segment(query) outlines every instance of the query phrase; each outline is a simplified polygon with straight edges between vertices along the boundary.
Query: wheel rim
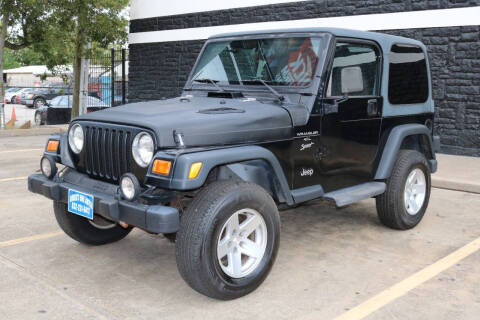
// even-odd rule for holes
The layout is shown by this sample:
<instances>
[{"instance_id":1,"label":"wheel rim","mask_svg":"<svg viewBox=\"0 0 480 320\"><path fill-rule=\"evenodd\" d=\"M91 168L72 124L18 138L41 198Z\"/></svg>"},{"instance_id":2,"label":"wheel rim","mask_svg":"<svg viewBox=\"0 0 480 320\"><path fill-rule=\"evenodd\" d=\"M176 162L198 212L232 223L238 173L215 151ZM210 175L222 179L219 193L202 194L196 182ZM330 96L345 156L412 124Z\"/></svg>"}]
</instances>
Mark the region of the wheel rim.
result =
<instances>
[{"instance_id":1,"label":"wheel rim","mask_svg":"<svg viewBox=\"0 0 480 320\"><path fill-rule=\"evenodd\" d=\"M426 180L424 172L421 169L417 168L412 170L408 176L405 185L404 198L405 206L407 213L411 215L415 215L419 212L422 207L425 200L426 192Z\"/></svg>"},{"instance_id":2,"label":"wheel rim","mask_svg":"<svg viewBox=\"0 0 480 320\"><path fill-rule=\"evenodd\" d=\"M36 108L40 108L40 107L44 106L44 103L42 99L37 100L35 102L35 106Z\"/></svg>"},{"instance_id":3,"label":"wheel rim","mask_svg":"<svg viewBox=\"0 0 480 320\"><path fill-rule=\"evenodd\" d=\"M35 122L37 126L40 126L41 124L41 115L37 113L35 116Z\"/></svg>"},{"instance_id":4,"label":"wheel rim","mask_svg":"<svg viewBox=\"0 0 480 320\"><path fill-rule=\"evenodd\" d=\"M234 213L223 225L217 241L217 257L221 268L224 273L233 278L241 278L249 275L258 267L266 251L267 239L267 228L263 216L256 210L245 208Z\"/></svg>"}]
</instances>

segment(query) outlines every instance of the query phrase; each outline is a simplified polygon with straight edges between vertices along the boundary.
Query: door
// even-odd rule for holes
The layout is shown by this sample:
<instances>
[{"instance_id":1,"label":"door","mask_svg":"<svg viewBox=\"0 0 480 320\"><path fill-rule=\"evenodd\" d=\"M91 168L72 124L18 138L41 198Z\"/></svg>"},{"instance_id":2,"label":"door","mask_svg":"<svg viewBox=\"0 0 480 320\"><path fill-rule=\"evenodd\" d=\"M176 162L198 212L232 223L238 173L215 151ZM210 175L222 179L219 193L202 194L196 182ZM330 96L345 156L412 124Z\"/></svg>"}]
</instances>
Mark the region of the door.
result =
<instances>
[{"instance_id":1,"label":"door","mask_svg":"<svg viewBox=\"0 0 480 320\"><path fill-rule=\"evenodd\" d=\"M381 50L374 42L341 39L337 39L335 45L335 52L329 73L328 83L322 105L323 111L319 149L319 180L325 192L331 191L372 180L374 163L378 148L381 123L381 116L383 101L380 95L381 71Z\"/></svg>"}]
</instances>

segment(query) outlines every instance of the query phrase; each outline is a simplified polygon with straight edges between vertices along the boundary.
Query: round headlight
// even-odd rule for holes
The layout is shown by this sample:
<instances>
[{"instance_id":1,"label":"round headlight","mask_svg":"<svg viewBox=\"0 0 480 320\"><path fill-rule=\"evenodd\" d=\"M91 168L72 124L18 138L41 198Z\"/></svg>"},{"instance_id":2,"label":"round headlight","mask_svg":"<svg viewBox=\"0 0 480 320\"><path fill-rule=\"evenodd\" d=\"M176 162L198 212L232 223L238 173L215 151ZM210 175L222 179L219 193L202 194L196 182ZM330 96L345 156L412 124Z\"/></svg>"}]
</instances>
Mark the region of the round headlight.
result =
<instances>
[{"instance_id":1,"label":"round headlight","mask_svg":"<svg viewBox=\"0 0 480 320\"><path fill-rule=\"evenodd\" d=\"M139 166L143 167L147 167L150 163L153 157L154 153L154 144L153 139L150 134L144 132L140 132L142 133L137 134L134 139L132 145L132 154L134 159Z\"/></svg>"},{"instance_id":2,"label":"round headlight","mask_svg":"<svg viewBox=\"0 0 480 320\"><path fill-rule=\"evenodd\" d=\"M70 147L74 153L78 154L82 151L84 143L84 134L81 125L77 124L76 124L71 127L69 132L68 139Z\"/></svg>"},{"instance_id":3,"label":"round headlight","mask_svg":"<svg viewBox=\"0 0 480 320\"><path fill-rule=\"evenodd\" d=\"M41 170L44 176L49 179L53 178L56 174L57 172L57 168L55 162L51 159L45 156L41 158L41 160L40 164Z\"/></svg>"},{"instance_id":4,"label":"round headlight","mask_svg":"<svg viewBox=\"0 0 480 320\"><path fill-rule=\"evenodd\" d=\"M140 191L140 185L137 178L131 173L126 173L121 177L120 182L120 190L122 195L125 200L131 201L135 199L138 195Z\"/></svg>"}]
</instances>

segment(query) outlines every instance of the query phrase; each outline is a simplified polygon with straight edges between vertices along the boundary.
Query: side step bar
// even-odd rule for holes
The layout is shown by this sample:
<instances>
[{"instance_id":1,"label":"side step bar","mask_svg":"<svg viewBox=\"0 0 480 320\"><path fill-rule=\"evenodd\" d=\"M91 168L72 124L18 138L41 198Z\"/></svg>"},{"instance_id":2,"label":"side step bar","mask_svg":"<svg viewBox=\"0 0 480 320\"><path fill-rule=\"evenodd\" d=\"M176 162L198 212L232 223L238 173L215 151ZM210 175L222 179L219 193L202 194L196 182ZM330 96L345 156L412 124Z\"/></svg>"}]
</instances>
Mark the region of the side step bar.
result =
<instances>
[{"instance_id":1,"label":"side step bar","mask_svg":"<svg viewBox=\"0 0 480 320\"><path fill-rule=\"evenodd\" d=\"M322 198L332 201L334 201L337 207L342 207L356 202L376 196L381 194L385 192L386 188L386 184L383 182L368 182L362 184L330 192L324 194Z\"/></svg>"}]
</instances>

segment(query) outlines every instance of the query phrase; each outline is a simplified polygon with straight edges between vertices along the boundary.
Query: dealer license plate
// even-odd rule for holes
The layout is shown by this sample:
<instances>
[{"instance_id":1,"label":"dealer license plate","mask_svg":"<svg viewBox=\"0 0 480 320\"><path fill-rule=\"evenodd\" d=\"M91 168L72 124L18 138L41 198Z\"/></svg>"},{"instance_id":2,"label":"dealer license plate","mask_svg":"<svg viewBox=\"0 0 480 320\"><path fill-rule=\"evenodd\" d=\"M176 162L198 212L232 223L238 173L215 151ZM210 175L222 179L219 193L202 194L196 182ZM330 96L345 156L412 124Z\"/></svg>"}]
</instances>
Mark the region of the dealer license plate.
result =
<instances>
[{"instance_id":1,"label":"dealer license plate","mask_svg":"<svg viewBox=\"0 0 480 320\"><path fill-rule=\"evenodd\" d=\"M86 194L69 188L68 193L68 211L70 212L89 219L93 219L94 205L94 198L92 195Z\"/></svg>"}]
</instances>

